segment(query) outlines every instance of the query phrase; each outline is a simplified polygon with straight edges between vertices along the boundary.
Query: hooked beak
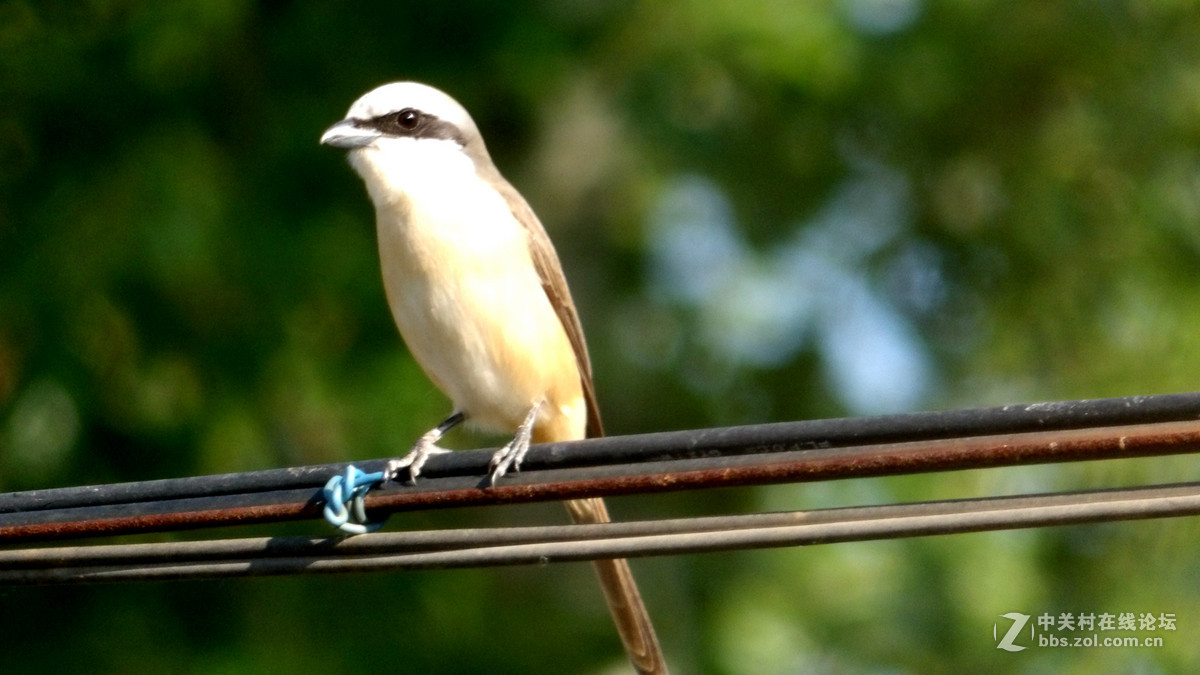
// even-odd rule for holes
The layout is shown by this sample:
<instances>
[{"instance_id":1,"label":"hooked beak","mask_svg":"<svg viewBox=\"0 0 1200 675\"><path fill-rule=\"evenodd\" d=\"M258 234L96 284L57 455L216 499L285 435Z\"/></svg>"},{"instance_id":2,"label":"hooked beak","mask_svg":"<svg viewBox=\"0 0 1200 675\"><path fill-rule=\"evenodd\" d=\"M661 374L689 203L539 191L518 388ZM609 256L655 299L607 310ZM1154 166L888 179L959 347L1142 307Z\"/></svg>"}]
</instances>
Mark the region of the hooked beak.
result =
<instances>
[{"instance_id":1,"label":"hooked beak","mask_svg":"<svg viewBox=\"0 0 1200 675\"><path fill-rule=\"evenodd\" d=\"M346 119L336 123L326 130L321 137L320 144L347 150L363 147L371 143L382 135L379 131L371 128L358 126L359 120Z\"/></svg>"}]
</instances>

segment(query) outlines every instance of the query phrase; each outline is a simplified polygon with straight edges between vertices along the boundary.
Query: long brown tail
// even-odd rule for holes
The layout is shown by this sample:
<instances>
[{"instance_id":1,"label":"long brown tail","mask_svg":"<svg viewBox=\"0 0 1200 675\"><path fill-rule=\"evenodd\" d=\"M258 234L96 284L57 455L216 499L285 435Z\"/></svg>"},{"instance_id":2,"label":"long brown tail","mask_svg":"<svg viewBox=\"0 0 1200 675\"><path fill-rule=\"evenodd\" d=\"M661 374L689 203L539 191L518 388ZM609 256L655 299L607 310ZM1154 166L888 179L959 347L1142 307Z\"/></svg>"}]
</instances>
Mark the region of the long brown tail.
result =
<instances>
[{"instance_id":1,"label":"long brown tail","mask_svg":"<svg viewBox=\"0 0 1200 675\"><path fill-rule=\"evenodd\" d=\"M593 564L598 577L615 625L629 657L638 673L645 675L660 675L668 672L654 629L627 561L623 559L595 560ZM589 524L610 522L604 501L598 497L564 502L573 521L577 524Z\"/></svg>"}]
</instances>

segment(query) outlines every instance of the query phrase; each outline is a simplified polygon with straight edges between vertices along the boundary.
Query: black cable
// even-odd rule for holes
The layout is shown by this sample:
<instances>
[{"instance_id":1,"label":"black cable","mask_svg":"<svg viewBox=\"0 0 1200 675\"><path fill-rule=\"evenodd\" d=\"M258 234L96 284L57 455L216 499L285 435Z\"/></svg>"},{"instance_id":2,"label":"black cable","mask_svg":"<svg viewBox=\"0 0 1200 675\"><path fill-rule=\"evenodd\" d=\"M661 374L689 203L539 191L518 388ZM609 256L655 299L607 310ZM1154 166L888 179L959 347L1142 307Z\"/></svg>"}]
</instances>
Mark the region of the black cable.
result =
<instances>
[{"instance_id":1,"label":"black cable","mask_svg":"<svg viewBox=\"0 0 1200 675\"><path fill-rule=\"evenodd\" d=\"M436 461L480 464L476 473L426 471L417 485L387 483L367 495L368 513L375 519L398 510L554 500L687 489L809 481L1076 460L1089 460L1195 452L1200 446L1200 394L1173 395L1027 405L979 410L775 424L610 438L539 446L540 461L527 462L519 472L490 487L484 475L489 451L468 451L435 456ZM346 464L1 495L0 502L30 509L0 513L0 542L28 541L283 521L318 517L323 502L317 487ZM595 464L596 457L637 457L637 462ZM1107 426L1132 419L1151 422L1135 425ZM361 463L368 470L382 466L382 460ZM986 430L1006 430L1005 434L971 435ZM49 508L53 504L85 504L66 508ZM873 443L844 444L865 439Z\"/></svg>"},{"instance_id":2,"label":"black cable","mask_svg":"<svg viewBox=\"0 0 1200 675\"><path fill-rule=\"evenodd\" d=\"M491 487L482 476L424 479L415 486L388 483L367 496L368 513L374 518L399 510L570 499L597 496L875 476L1052 462L1122 458L1195 452L1200 446L1200 420L1125 426L1056 430L856 446L578 468L523 471ZM300 489L4 514L0 514L0 542L26 541L280 521L316 517L321 507L319 491Z\"/></svg>"},{"instance_id":3,"label":"black cable","mask_svg":"<svg viewBox=\"0 0 1200 675\"><path fill-rule=\"evenodd\" d=\"M533 446L523 462L523 472L601 465L663 461L945 438L1200 419L1200 392L1040 403L973 409L803 421L619 436ZM0 494L0 514L127 503L319 487L332 475L344 471L347 462L323 465L107 485L50 489ZM476 450L432 456L422 471L425 478L485 476L492 450ZM353 462L366 472L382 471L386 459Z\"/></svg>"}]
</instances>

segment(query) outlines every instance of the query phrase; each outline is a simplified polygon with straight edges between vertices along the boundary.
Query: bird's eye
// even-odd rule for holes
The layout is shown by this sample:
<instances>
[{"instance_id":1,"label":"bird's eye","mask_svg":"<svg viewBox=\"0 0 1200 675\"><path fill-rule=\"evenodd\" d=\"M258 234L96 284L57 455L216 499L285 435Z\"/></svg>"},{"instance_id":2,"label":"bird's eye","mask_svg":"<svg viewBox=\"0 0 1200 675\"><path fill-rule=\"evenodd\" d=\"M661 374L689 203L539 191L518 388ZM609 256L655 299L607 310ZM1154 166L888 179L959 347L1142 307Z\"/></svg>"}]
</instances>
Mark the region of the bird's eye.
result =
<instances>
[{"instance_id":1,"label":"bird's eye","mask_svg":"<svg viewBox=\"0 0 1200 675\"><path fill-rule=\"evenodd\" d=\"M418 111L411 109L406 109L396 113L396 122L401 129L408 130L412 130L416 128L420 122L421 116Z\"/></svg>"}]
</instances>

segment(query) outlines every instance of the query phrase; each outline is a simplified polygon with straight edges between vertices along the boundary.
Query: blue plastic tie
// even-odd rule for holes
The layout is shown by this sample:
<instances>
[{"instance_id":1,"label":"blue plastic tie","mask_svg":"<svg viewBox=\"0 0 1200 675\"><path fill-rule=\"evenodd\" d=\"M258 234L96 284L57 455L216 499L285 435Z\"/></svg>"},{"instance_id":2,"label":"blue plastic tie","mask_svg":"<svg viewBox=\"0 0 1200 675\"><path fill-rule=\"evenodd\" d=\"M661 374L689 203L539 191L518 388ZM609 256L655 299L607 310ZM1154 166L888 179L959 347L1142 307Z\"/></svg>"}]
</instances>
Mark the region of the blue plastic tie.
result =
<instances>
[{"instance_id":1,"label":"blue plastic tie","mask_svg":"<svg viewBox=\"0 0 1200 675\"><path fill-rule=\"evenodd\" d=\"M385 521L369 522L365 511L364 498L370 489L383 480L384 472L366 473L349 464L344 475L334 475L323 487L323 495L325 499L324 517L332 525L349 534L362 534L376 531L383 526Z\"/></svg>"}]
</instances>

